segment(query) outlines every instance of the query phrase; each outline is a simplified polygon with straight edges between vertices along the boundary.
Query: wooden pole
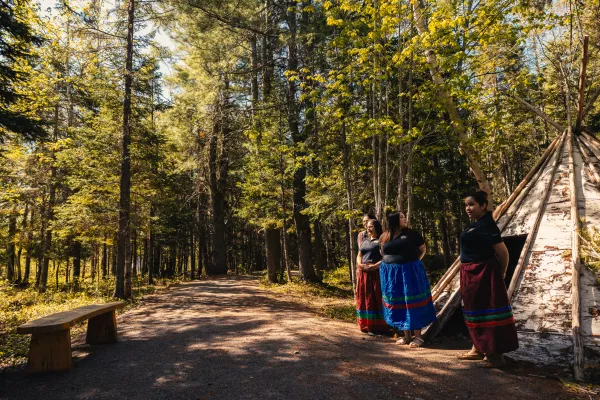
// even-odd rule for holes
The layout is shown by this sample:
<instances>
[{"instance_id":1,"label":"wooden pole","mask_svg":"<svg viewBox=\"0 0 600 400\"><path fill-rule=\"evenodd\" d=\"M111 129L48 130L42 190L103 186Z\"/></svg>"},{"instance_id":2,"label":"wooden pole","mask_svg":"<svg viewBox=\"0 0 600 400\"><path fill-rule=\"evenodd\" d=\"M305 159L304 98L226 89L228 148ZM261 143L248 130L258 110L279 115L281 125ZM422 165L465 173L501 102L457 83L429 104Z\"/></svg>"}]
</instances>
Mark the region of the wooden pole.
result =
<instances>
[{"instance_id":1,"label":"wooden pole","mask_svg":"<svg viewBox=\"0 0 600 400\"><path fill-rule=\"evenodd\" d=\"M561 160L566 133L563 133L561 143L558 147L555 154L554 163L547 185L541 197L541 202L536 215L534 223L531 230L528 235L520 256L510 283L508 290L508 297L511 298L514 292L521 273L531 245L537 233L538 228L543 216L554 180L554 176Z\"/></svg>"},{"instance_id":2,"label":"wooden pole","mask_svg":"<svg viewBox=\"0 0 600 400\"><path fill-rule=\"evenodd\" d=\"M573 374L576 381L584 381L584 351L581 327L580 292L580 281L581 267L579 251L579 244L580 240L579 236L580 226L579 212L576 180L578 175L574 160L574 138L572 129L569 129L567 141L567 147L569 158L569 180L572 230L571 241L572 252L571 256L572 276L572 325L574 362L573 369Z\"/></svg>"},{"instance_id":3,"label":"wooden pole","mask_svg":"<svg viewBox=\"0 0 600 400\"><path fill-rule=\"evenodd\" d=\"M545 167L547 161L560 141L561 136L557 136L546 150L542 156L535 165L517 187L508 199L502 203L494 210L493 217L497 221L506 213L525 188L531 181L535 174ZM454 279L460 268L460 260L458 257L449 268L442 278L438 282L432 290L432 298L434 303L440 295ZM525 191L519 202L517 204L517 208L521 205L524 199L533 185L530 185ZM499 226L501 232L506 227L512 218L512 214L503 224Z\"/></svg>"},{"instance_id":4,"label":"wooden pole","mask_svg":"<svg viewBox=\"0 0 600 400\"><path fill-rule=\"evenodd\" d=\"M580 71L579 83L578 104L578 110L575 128L575 134L578 135L581 133L581 127L584 113L584 109L583 105L584 101L584 95L586 72L587 60L588 56L588 52L589 36L585 35L584 38L582 61Z\"/></svg>"},{"instance_id":5,"label":"wooden pole","mask_svg":"<svg viewBox=\"0 0 600 400\"><path fill-rule=\"evenodd\" d=\"M586 152L587 151L591 152L594 157L600 160L600 153L595 152L593 148L589 146L585 139L581 136L577 136L577 142L579 145L579 149L584 162L588 165L589 173L592 178L595 182L599 189L600 187L600 175L596 167Z\"/></svg>"}]
</instances>

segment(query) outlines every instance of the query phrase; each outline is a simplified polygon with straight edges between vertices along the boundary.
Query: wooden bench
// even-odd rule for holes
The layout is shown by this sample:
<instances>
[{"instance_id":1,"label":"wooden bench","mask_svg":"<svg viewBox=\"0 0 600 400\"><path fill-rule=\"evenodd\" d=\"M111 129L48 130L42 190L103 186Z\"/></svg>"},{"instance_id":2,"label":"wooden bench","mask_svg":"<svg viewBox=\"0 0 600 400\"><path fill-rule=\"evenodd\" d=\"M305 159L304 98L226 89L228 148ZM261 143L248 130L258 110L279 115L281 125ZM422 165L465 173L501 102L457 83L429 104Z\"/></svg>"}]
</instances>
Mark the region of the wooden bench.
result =
<instances>
[{"instance_id":1,"label":"wooden bench","mask_svg":"<svg viewBox=\"0 0 600 400\"><path fill-rule=\"evenodd\" d=\"M67 371L72 369L71 345L70 328L81 321L89 320L86 339L86 343L91 345L113 343L117 341L117 331L115 310L123 308L126 304L122 302L113 302L109 303L84 306L75 309L46 316L21 325L17 329L18 334L32 334L28 357L27 371L31 373L44 372Z\"/></svg>"}]
</instances>

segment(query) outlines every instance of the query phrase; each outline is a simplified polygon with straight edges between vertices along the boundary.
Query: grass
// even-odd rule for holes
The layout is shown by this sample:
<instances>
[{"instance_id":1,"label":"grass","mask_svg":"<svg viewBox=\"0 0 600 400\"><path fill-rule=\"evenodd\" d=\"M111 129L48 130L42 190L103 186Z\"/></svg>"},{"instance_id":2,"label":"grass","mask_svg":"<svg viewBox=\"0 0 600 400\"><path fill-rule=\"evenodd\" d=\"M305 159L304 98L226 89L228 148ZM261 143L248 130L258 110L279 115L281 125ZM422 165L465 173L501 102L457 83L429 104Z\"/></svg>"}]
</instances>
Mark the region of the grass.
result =
<instances>
[{"instance_id":1,"label":"grass","mask_svg":"<svg viewBox=\"0 0 600 400\"><path fill-rule=\"evenodd\" d=\"M341 267L331 271L324 271L323 282L319 283L304 282L293 276L292 281L284 284L273 284L268 282L265 275L261 280L261 286L270 291L282 295L291 300L308 306L314 309L319 315L330 318L347 321L355 321L356 315L356 311L352 286L347 267Z\"/></svg>"},{"instance_id":2,"label":"grass","mask_svg":"<svg viewBox=\"0 0 600 400\"><path fill-rule=\"evenodd\" d=\"M597 284L600 285L600 231L592 227L589 229L582 229L581 234L581 248L582 258L586 266L592 270L596 274Z\"/></svg>"},{"instance_id":3,"label":"grass","mask_svg":"<svg viewBox=\"0 0 600 400\"><path fill-rule=\"evenodd\" d=\"M20 335L16 333L17 326L34 319L58 312L69 310L78 307L91 304L104 303L113 300L112 295L114 288L114 278L98 282L82 282L82 289L75 291L67 284L59 284L58 291L54 285L50 285L45 293L39 293L32 287L21 288L11 285L6 280L0 280L0 369L13 366L18 366L26 363L30 339L30 335ZM133 297L125 308L118 312L123 312L139 304L142 296L165 288L174 281L156 280L156 285L149 285L143 279L134 279L132 286L132 293ZM84 322L75 326L71 330L71 336L74 337L84 332L88 323Z\"/></svg>"}]
</instances>

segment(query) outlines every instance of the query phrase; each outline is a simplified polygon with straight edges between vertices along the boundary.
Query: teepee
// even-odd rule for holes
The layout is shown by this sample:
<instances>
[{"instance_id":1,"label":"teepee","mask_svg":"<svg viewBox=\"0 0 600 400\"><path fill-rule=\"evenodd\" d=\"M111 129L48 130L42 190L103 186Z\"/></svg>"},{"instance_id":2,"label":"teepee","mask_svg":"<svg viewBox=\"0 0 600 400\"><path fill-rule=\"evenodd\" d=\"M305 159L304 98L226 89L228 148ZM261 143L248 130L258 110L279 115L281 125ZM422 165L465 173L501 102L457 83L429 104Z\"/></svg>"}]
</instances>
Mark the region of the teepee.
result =
<instances>
[{"instance_id":1,"label":"teepee","mask_svg":"<svg viewBox=\"0 0 600 400\"><path fill-rule=\"evenodd\" d=\"M582 231L594 228L600 230L600 140L580 129L563 128L563 132L556 138L509 198L495 209L494 215L510 254L510 259L506 282L518 331L520 347L511 357L551 365L573 365L574 379L583 380L584 354L588 356L600 353L600 290L594 273L580 262L580 240ZM459 310L461 301L459 290L460 263L457 259L433 289L432 295L437 312L437 321L425 330L426 338L430 340L440 333L453 315Z\"/></svg>"}]
</instances>

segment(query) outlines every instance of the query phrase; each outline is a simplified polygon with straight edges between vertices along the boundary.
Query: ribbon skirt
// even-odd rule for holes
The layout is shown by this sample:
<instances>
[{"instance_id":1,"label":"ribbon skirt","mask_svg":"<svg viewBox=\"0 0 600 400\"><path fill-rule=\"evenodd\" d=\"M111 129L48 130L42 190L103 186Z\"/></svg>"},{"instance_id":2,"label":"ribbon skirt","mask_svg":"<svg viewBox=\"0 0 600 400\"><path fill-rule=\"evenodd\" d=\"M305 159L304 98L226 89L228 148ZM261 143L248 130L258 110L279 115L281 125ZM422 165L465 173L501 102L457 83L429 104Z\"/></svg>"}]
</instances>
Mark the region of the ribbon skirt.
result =
<instances>
[{"instance_id":1,"label":"ribbon skirt","mask_svg":"<svg viewBox=\"0 0 600 400\"><path fill-rule=\"evenodd\" d=\"M501 268L497 260L493 258L485 261L466 263L461 264L460 277L460 289L462 298L464 319L474 346L481 352L488 354L500 354L516 350L518 346L517 332L511 306L508 298L507 291L501 272Z\"/></svg>"},{"instance_id":2,"label":"ribbon skirt","mask_svg":"<svg viewBox=\"0 0 600 400\"><path fill-rule=\"evenodd\" d=\"M383 317L382 304L382 298L379 271L370 271L368 272L360 271L357 275L356 313L358 326L364 332L383 333L389 329Z\"/></svg>"},{"instance_id":3,"label":"ribbon skirt","mask_svg":"<svg viewBox=\"0 0 600 400\"><path fill-rule=\"evenodd\" d=\"M410 330L421 329L436 320L436 314L431 295L430 284L421 260L399 264L389 264L382 262L380 268L380 273L382 289L384 318L387 324L401 330Z\"/></svg>"}]
</instances>

